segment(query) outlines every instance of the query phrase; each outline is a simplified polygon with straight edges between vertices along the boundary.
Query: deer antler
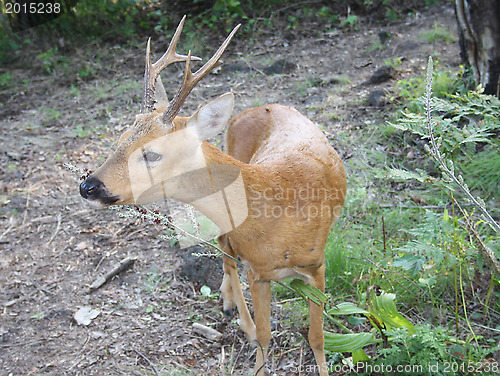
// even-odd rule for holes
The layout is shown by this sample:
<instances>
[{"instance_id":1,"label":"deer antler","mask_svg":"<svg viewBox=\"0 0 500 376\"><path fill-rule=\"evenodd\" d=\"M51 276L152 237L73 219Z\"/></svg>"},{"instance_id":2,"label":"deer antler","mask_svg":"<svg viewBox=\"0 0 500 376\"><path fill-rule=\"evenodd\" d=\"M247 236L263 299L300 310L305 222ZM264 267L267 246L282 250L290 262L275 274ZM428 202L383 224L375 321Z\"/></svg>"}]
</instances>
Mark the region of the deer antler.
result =
<instances>
[{"instance_id":1,"label":"deer antler","mask_svg":"<svg viewBox=\"0 0 500 376\"><path fill-rule=\"evenodd\" d=\"M202 59L196 57L192 57L184 55L180 55L176 53L176 48L186 17L185 15L180 22L166 52L163 55L157 62L153 64L151 63L150 38L148 39L146 51L146 60L142 100L141 113L145 113L152 112L155 108L155 103L160 99L164 101L168 104L168 100L163 85L159 76L161 71L165 69L169 65L173 63L190 60L194 60L198 61ZM159 90L159 93L154 92Z\"/></svg>"},{"instance_id":2,"label":"deer antler","mask_svg":"<svg viewBox=\"0 0 500 376\"><path fill-rule=\"evenodd\" d=\"M219 59L225 51L237 30L240 28L241 24L238 24L231 32L210 60L194 73L191 70L191 60L195 60L193 56L192 58L190 50L186 60L186 64L184 78L182 85L163 114L161 119L164 124L169 124L175 117L178 113L182 105L191 91L197 83L213 69L220 64Z\"/></svg>"}]
</instances>

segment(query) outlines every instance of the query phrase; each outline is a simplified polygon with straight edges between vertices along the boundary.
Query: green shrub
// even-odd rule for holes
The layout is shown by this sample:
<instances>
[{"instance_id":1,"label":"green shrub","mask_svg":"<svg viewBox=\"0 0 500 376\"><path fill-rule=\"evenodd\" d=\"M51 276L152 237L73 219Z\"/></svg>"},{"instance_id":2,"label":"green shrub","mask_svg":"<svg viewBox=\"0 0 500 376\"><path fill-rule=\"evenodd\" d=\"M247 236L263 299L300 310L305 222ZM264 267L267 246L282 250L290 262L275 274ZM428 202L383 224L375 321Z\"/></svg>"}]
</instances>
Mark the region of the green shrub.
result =
<instances>
[{"instance_id":1,"label":"green shrub","mask_svg":"<svg viewBox=\"0 0 500 376\"><path fill-rule=\"evenodd\" d=\"M401 370L396 374L403 375L434 376L439 375L461 375L474 374L478 372L488 375L498 374L500 370L497 362L484 360L494 352L496 348L485 348L469 342L460 340L451 335L450 331L441 326L433 327L429 325L417 325L413 334L405 330L394 330L389 333L392 339L388 348L379 349L377 358L372 365L372 369L386 368L384 369ZM364 375L373 373L361 373Z\"/></svg>"}]
</instances>

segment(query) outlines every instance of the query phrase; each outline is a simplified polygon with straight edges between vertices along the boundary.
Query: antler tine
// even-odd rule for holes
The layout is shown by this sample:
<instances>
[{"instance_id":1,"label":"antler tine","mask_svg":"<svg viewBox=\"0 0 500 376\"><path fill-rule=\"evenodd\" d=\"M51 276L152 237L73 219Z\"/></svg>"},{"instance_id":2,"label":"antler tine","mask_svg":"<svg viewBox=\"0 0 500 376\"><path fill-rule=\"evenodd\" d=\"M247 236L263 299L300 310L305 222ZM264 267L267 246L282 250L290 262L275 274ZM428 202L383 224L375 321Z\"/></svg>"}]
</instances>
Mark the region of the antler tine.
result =
<instances>
[{"instance_id":1,"label":"antler tine","mask_svg":"<svg viewBox=\"0 0 500 376\"><path fill-rule=\"evenodd\" d=\"M154 101L154 80L152 85L150 84L150 80L152 68L150 56L150 44L151 38L148 38L147 47L146 46L145 68L142 99L141 112L142 113L150 112L147 110L151 110L149 107L153 105Z\"/></svg>"},{"instance_id":2,"label":"antler tine","mask_svg":"<svg viewBox=\"0 0 500 376\"><path fill-rule=\"evenodd\" d=\"M238 30L242 24L238 24L231 32L223 43L209 61L193 74L192 73L193 86L197 84L200 80L214 68L220 64L219 60L220 58L227 48L233 37Z\"/></svg>"},{"instance_id":3,"label":"antler tine","mask_svg":"<svg viewBox=\"0 0 500 376\"><path fill-rule=\"evenodd\" d=\"M187 61L188 56L184 55L180 55L176 53L176 47L182 31L186 17L185 15L180 22L166 52L163 55L157 62L153 64L154 69L159 73L167 66L172 63L184 61ZM194 57L194 56L190 59L197 61L201 61L200 57Z\"/></svg>"},{"instance_id":4,"label":"antler tine","mask_svg":"<svg viewBox=\"0 0 500 376\"><path fill-rule=\"evenodd\" d=\"M151 64L150 42L151 38L148 39L146 50L146 59L143 92L143 97L141 109L141 113L146 113L154 110L155 87L156 81L160 73L170 64L183 61L187 61L188 57L189 56L177 54L176 47L182 31L186 17L185 15L180 22L165 53L163 55L156 63ZM201 59L197 57L191 57L192 60L200 61Z\"/></svg>"},{"instance_id":5,"label":"antler tine","mask_svg":"<svg viewBox=\"0 0 500 376\"><path fill-rule=\"evenodd\" d=\"M227 48L233 37L242 24L238 24L231 32L213 56L199 69L193 74L191 70L191 52L189 51L187 60L186 61L186 66L183 83L169 106L162 116L163 123L167 124L171 122L179 112L180 108L189 94L196 84L212 70L220 64L219 60L220 58Z\"/></svg>"}]
</instances>

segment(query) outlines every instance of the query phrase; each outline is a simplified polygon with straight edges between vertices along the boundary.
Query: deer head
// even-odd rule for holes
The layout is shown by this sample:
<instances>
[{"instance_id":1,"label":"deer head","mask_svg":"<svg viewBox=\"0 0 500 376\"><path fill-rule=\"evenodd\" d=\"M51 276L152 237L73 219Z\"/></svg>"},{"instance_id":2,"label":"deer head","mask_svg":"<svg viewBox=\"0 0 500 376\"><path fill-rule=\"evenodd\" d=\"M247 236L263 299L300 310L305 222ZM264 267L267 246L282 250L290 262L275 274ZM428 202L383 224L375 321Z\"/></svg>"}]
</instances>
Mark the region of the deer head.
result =
<instances>
[{"instance_id":1,"label":"deer head","mask_svg":"<svg viewBox=\"0 0 500 376\"><path fill-rule=\"evenodd\" d=\"M183 176L204 167L204 158L201 149L201 140L209 138L220 132L227 124L231 116L233 105L233 95L229 93L225 94L199 109L191 117L178 117L179 110L196 84L214 68L219 65L219 59L224 52L240 25L236 26L209 61L193 74L191 70L191 61L200 59L192 56L190 51L187 56L176 54L176 47L185 20L185 16L181 21L164 55L155 63L151 65L150 48L150 40L148 40L146 51L146 64L143 88L141 110L131 128L123 133L114 152L97 171L89 176L80 184L80 193L82 197L99 206L118 204L144 204L168 197L186 200L183 196ZM183 83L169 104L159 73L169 65L178 62L186 62Z\"/></svg>"}]
</instances>

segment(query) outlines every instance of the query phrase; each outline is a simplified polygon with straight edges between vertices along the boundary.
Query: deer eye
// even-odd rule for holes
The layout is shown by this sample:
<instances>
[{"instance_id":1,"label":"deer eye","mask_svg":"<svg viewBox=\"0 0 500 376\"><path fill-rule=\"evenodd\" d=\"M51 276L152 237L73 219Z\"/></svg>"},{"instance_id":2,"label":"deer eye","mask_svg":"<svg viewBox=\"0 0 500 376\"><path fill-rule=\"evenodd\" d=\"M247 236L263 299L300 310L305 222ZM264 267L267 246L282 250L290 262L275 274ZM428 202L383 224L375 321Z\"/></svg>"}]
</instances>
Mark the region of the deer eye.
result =
<instances>
[{"instance_id":1,"label":"deer eye","mask_svg":"<svg viewBox=\"0 0 500 376\"><path fill-rule=\"evenodd\" d=\"M160 161L162 159L162 155L158 153L150 151L143 153L143 157L146 162L150 162L151 163Z\"/></svg>"}]
</instances>

